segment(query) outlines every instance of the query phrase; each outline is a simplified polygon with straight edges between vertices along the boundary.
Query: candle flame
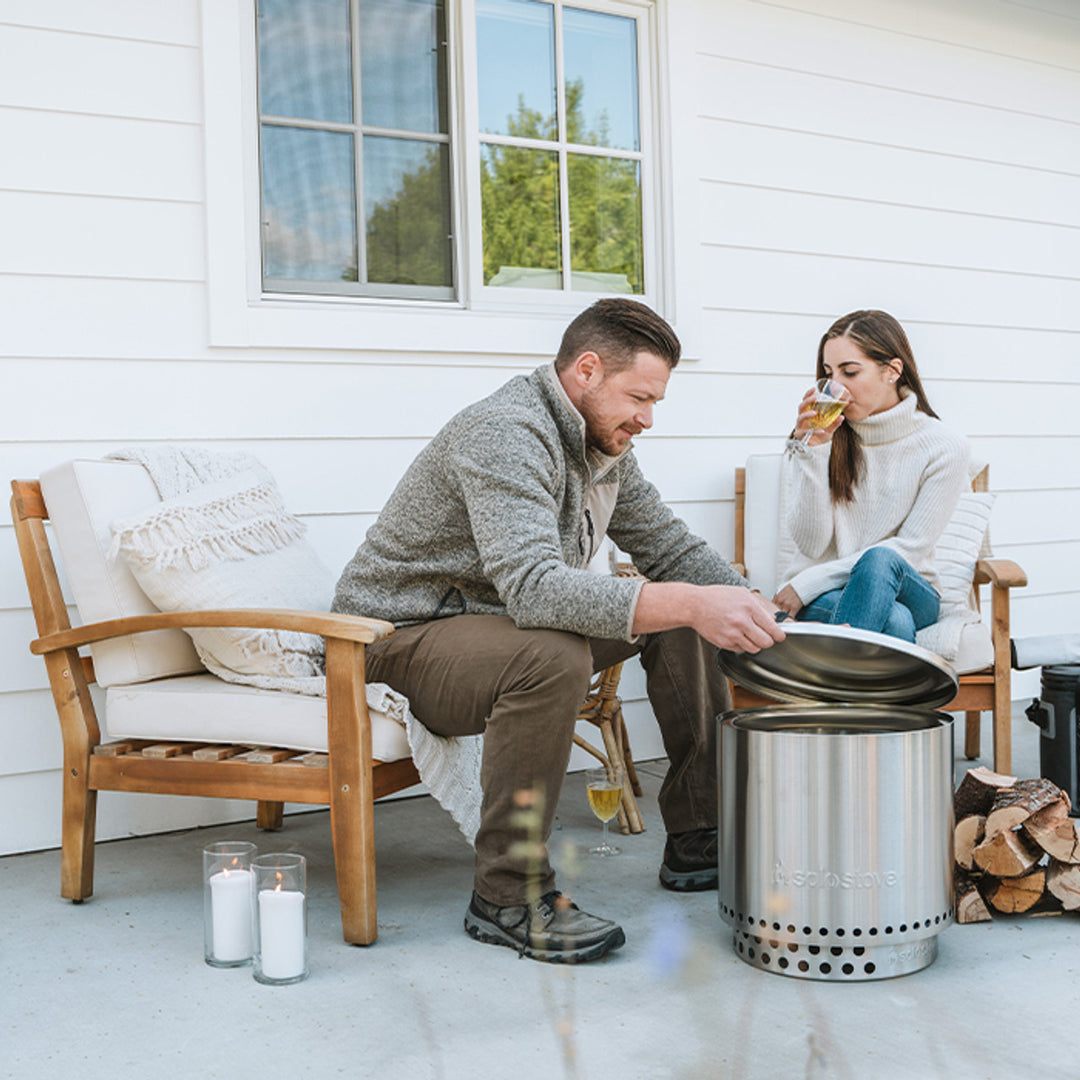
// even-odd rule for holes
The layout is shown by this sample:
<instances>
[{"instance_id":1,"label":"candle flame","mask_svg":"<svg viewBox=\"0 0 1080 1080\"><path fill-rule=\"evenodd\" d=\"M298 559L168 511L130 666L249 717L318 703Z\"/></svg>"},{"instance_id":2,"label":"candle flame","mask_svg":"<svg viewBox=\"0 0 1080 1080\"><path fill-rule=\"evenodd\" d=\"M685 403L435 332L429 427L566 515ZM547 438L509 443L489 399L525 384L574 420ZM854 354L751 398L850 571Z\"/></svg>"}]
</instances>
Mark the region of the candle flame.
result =
<instances>
[{"instance_id":1,"label":"candle flame","mask_svg":"<svg viewBox=\"0 0 1080 1080\"><path fill-rule=\"evenodd\" d=\"M282 890L283 877L280 871L276 873L277 883L274 891L277 892L283 891Z\"/></svg>"}]
</instances>

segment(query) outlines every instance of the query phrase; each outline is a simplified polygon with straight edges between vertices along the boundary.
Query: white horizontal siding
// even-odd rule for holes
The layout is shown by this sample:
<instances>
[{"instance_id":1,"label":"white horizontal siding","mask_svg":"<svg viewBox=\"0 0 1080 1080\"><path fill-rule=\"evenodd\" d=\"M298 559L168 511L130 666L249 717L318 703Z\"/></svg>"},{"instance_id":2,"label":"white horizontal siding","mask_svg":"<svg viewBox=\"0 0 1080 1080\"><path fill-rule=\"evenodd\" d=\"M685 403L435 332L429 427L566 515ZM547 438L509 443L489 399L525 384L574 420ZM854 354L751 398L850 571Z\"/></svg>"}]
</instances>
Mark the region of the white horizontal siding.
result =
<instances>
[{"instance_id":1,"label":"white horizontal siding","mask_svg":"<svg viewBox=\"0 0 1080 1080\"><path fill-rule=\"evenodd\" d=\"M884 306L907 326L932 402L947 422L971 435L974 454L991 464L995 548L1025 566L1031 583L1012 600L1017 635L1074 631L1080 566L1080 381L1075 364L1080 335L1080 21L1005 0L769 0L690 0L666 6L674 54L665 61L676 111L667 120L674 175L692 177L677 250L689 253L675 304L695 322L694 358L678 370L638 453L646 472L679 514L726 554L732 551L734 469L750 453L777 449L811 373L817 340L834 317L854 307ZM0 384L9 403L0 437L0 475L33 476L59 459L100 455L132 443L176 441L254 453L276 474L288 505L305 519L315 548L334 569L349 558L409 461L452 413L550 355L551 341L522 341L515 355L399 350L282 348L210 348L208 340L199 4L0 0L0 217L5 227L0 253ZM59 837L58 735L42 662L26 649L34 633L11 527L0 523L0 731L8 747L0 782L0 851L54 845ZM101 796L100 836L251 815L250 805L107 795ZM647 757L662 752L637 666L629 665L622 686L636 750ZM1038 685L1031 672L1014 683L1018 698Z\"/></svg>"}]
</instances>

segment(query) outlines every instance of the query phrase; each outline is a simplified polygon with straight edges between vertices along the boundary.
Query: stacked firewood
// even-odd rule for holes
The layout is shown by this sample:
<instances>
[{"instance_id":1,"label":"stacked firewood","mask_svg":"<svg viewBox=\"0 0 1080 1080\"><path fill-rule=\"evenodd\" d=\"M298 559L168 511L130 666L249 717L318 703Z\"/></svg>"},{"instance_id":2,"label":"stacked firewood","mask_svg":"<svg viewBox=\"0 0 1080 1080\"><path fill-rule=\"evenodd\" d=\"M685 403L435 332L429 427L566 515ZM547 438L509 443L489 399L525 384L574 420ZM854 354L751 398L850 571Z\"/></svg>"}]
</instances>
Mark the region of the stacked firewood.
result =
<instances>
[{"instance_id":1,"label":"stacked firewood","mask_svg":"<svg viewBox=\"0 0 1080 1080\"><path fill-rule=\"evenodd\" d=\"M956 921L964 924L992 919L992 912L1043 914L1080 910L1080 821L1069 816L1071 804L1067 793L1046 779L1021 780L980 767L968 771L954 793L955 827L955 865L954 874Z\"/></svg>"}]
</instances>

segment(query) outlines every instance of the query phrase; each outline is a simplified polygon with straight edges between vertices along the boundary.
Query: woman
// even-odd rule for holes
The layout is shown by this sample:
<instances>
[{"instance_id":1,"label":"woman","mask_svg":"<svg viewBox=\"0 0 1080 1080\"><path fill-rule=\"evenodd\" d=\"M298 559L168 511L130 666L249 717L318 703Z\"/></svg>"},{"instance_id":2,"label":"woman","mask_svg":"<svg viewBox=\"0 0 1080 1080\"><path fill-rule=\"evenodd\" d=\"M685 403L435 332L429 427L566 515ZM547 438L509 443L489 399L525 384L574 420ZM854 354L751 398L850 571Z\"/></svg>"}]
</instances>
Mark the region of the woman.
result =
<instances>
[{"instance_id":1,"label":"woman","mask_svg":"<svg viewBox=\"0 0 1080 1080\"><path fill-rule=\"evenodd\" d=\"M967 440L941 423L926 398L907 337L899 323L884 311L864 310L846 315L831 326L818 345L817 377L834 379L848 390L851 399L843 414L826 429L810 430L812 390L803 398L795 430L788 444L786 522L795 550L781 589L773 599L779 608L798 619L839 624L882 632L914 643L916 631L937 621L940 605L934 561L935 546L969 480Z\"/></svg>"}]
</instances>

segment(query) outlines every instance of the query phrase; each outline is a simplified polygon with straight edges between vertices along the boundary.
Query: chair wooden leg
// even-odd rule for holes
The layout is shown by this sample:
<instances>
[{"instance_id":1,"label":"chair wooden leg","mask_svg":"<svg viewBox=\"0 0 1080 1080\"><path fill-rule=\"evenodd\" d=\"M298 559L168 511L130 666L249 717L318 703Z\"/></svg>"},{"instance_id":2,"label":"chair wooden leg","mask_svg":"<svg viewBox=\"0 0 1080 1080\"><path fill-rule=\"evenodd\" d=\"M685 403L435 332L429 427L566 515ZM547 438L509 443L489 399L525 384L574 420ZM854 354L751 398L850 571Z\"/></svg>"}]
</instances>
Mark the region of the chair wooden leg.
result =
<instances>
[{"instance_id":1,"label":"chair wooden leg","mask_svg":"<svg viewBox=\"0 0 1080 1080\"><path fill-rule=\"evenodd\" d=\"M279 801L259 800L257 804L257 813L256 824L258 829L266 831L276 831L281 829L283 825L283 815L284 803Z\"/></svg>"},{"instance_id":2,"label":"chair wooden leg","mask_svg":"<svg viewBox=\"0 0 1080 1080\"><path fill-rule=\"evenodd\" d=\"M618 733L617 731L619 745L621 749L626 770L635 797L642 797L643 792L633 759L624 717L620 706L617 715Z\"/></svg>"},{"instance_id":3,"label":"chair wooden leg","mask_svg":"<svg viewBox=\"0 0 1080 1080\"><path fill-rule=\"evenodd\" d=\"M965 715L965 730L964 753L966 759L973 760L978 758L981 750L981 713L977 711L967 711Z\"/></svg>"},{"instance_id":4,"label":"chair wooden leg","mask_svg":"<svg viewBox=\"0 0 1080 1080\"><path fill-rule=\"evenodd\" d=\"M344 939L349 943L365 945L373 943L377 936L377 919L375 875L374 810L370 719L366 702L363 645L328 638L326 655L331 825Z\"/></svg>"},{"instance_id":5,"label":"chair wooden leg","mask_svg":"<svg viewBox=\"0 0 1080 1080\"><path fill-rule=\"evenodd\" d=\"M1011 774L1011 653L1009 640L1010 610L1009 589L995 587L992 591L992 636L995 658L994 705L993 710L993 769L1004 774Z\"/></svg>"},{"instance_id":6,"label":"chair wooden leg","mask_svg":"<svg viewBox=\"0 0 1080 1080\"><path fill-rule=\"evenodd\" d=\"M61 896L78 903L90 898L93 891L97 791L89 789L86 769L65 764L62 805Z\"/></svg>"},{"instance_id":7,"label":"chair wooden leg","mask_svg":"<svg viewBox=\"0 0 1080 1080\"><path fill-rule=\"evenodd\" d=\"M629 832L634 834L644 832L645 826L636 800L629 774L624 768L623 800L622 804L626 811L627 825ZM619 761L622 755L614 734L611 721L605 720L598 725L601 733L606 751L610 760Z\"/></svg>"}]
</instances>

